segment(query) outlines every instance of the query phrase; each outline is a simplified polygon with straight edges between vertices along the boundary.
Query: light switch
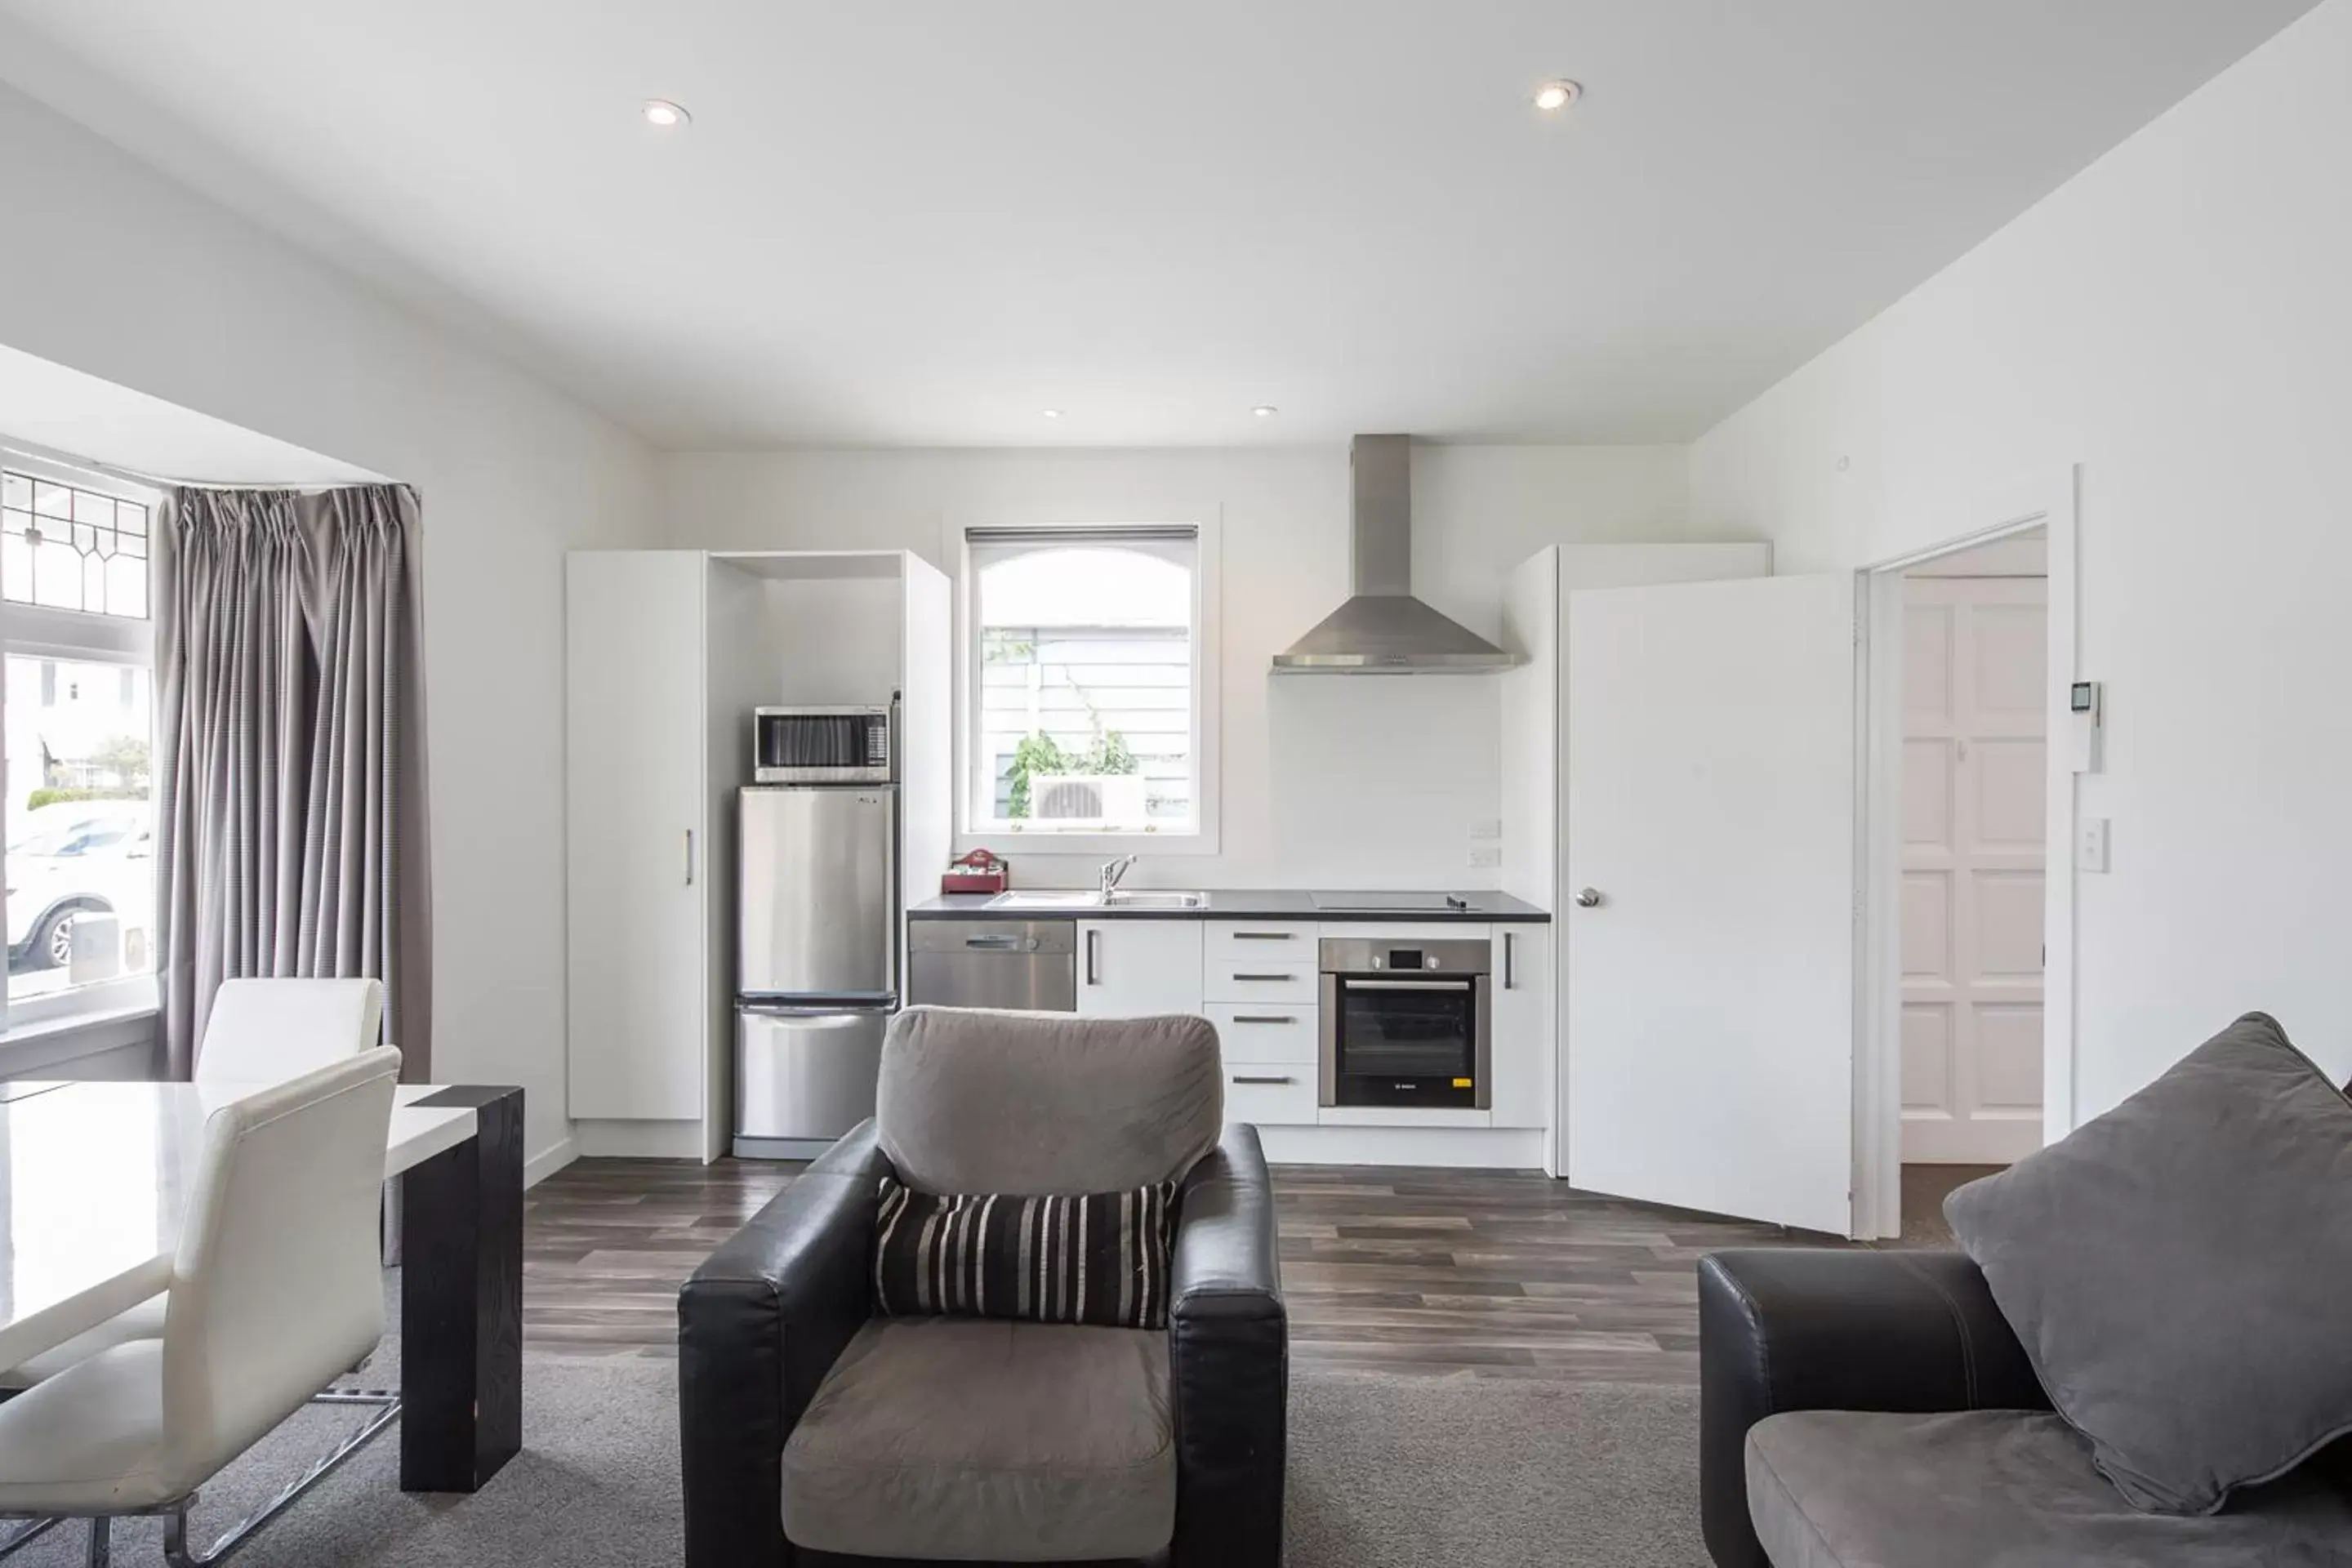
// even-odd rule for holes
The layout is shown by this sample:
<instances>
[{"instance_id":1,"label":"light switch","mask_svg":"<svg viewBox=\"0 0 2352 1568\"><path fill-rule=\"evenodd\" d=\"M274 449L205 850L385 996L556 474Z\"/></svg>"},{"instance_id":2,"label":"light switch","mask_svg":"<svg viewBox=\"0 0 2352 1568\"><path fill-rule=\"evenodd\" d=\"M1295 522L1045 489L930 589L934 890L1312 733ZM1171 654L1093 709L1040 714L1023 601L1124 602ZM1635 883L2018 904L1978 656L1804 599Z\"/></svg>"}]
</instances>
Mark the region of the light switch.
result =
<instances>
[{"instance_id":1,"label":"light switch","mask_svg":"<svg viewBox=\"0 0 2352 1568\"><path fill-rule=\"evenodd\" d=\"M1472 868L1492 868L1501 865L1502 854L1500 847L1475 845L1469 850L1468 862Z\"/></svg>"},{"instance_id":2,"label":"light switch","mask_svg":"<svg viewBox=\"0 0 2352 1568\"><path fill-rule=\"evenodd\" d=\"M1475 819L1471 825L1469 837L1475 840L1499 840L1503 835L1503 827L1500 819Z\"/></svg>"},{"instance_id":3,"label":"light switch","mask_svg":"<svg viewBox=\"0 0 2352 1568\"><path fill-rule=\"evenodd\" d=\"M2086 872L2105 873L2109 868L2109 820L2102 817L2086 817L2080 820L2077 830L2075 862L2077 869Z\"/></svg>"}]
</instances>

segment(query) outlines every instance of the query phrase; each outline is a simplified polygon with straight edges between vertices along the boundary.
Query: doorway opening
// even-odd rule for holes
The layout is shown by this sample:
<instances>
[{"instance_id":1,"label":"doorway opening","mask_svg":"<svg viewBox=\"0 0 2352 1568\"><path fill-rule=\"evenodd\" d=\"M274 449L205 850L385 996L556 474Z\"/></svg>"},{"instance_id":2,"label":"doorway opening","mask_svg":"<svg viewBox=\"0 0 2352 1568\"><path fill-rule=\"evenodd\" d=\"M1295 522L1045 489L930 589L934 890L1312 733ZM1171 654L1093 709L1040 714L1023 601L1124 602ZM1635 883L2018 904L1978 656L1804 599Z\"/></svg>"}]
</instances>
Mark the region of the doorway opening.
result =
<instances>
[{"instance_id":1,"label":"doorway opening","mask_svg":"<svg viewBox=\"0 0 2352 1568\"><path fill-rule=\"evenodd\" d=\"M1942 1236L1941 1200L1956 1185L2011 1163L2041 1145L2042 1115L2043 908L2046 876L2047 635L2047 529L2038 527L1907 567L1902 574L1900 810L1898 1152L1902 1167L1900 1229L1914 1240Z\"/></svg>"},{"instance_id":2,"label":"doorway opening","mask_svg":"<svg viewBox=\"0 0 2352 1568\"><path fill-rule=\"evenodd\" d=\"M2074 521L2071 484L2063 497L1995 527L1863 573L1867 654L1862 665L1863 912L1855 1115L1855 1236L1948 1242L1940 1205L1952 1188L2024 1156L2072 1126L2073 780L2064 748L2066 683L2074 678Z\"/></svg>"}]
</instances>

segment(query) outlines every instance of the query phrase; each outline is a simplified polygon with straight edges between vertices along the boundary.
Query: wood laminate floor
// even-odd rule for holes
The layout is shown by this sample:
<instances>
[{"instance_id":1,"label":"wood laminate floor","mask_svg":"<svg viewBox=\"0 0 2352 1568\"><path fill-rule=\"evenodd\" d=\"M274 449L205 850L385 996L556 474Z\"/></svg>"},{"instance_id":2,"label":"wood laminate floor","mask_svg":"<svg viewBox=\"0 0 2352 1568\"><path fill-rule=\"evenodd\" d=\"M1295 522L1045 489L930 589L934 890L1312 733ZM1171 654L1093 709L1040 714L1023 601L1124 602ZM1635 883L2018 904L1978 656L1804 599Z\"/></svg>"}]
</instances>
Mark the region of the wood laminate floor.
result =
<instances>
[{"instance_id":1,"label":"wood laminate floor","mask_svg":"<svg viewBox=\"0 0 2352 1568\"><path fill-rule=\"evenodd\" d=\"M1710 1249L1755 1245L1844 1245L1824 1237L1581 1194L1536 1173L1369 1167L1284 1167L1276 1171L1293 1357L1299 1362L1470 1376L1686 1384L1697 1381L1696 1261ZM676 1289L692 1269L792 1178L798 1166L727 1160L710 1167L661 1160L582 1160L527 1194L525 1331L530 1345L575 1352L665 1356L675 1353Z\"/></svg>"}]
</instances>

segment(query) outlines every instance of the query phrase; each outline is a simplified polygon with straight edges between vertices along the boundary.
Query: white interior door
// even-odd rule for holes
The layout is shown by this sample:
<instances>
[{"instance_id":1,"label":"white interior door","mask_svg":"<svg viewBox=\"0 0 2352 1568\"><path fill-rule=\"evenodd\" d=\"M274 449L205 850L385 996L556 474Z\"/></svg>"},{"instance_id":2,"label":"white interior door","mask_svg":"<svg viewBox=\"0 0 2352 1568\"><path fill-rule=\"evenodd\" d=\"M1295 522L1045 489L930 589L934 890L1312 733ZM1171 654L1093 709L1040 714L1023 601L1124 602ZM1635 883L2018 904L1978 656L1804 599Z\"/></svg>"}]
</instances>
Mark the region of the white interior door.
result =
<instances>
[{"instance_id":1,"label":"white interior door","mask_svg":"<svg viewBox=\"0 0 2352 1568\"><path fill-rule=\"evenodd\" d=\"M1567 619L1569 932L1568 1170L1573 1184L1601 1192L1841 1234L1850 1233L1853 1100L1855 785L1855 589L1850 575L1820 575L1571 593Z\"/></svg>"},{"instance_id":2,"label":"white interior door","mask_svg":"<svg viewBox=\"0 0 2352 1568\"><path fill-rule=\"evenodd\" d=\"M2042 1043L2047 621L2047 582L2039 577L1910 577L1904 584L1901 930L1901 1152L1905 1162L2009 1163L2042 1142Z\"/></svg>"}]
</instances>

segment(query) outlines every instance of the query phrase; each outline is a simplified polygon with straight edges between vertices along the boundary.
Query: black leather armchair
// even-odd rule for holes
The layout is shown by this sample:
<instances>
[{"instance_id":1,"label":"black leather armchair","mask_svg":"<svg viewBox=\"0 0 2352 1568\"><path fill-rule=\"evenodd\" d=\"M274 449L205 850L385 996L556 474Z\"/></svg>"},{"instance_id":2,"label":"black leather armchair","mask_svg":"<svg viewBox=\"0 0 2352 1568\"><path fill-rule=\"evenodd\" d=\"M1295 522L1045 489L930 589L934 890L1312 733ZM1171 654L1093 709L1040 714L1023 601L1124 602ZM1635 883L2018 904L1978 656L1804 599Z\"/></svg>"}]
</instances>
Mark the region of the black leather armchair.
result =
<instances>
[{"instance_id":1,"label":"black leather armchair","mask_svg":"<svg viewBox=\"0 0 2352 1568\"><path fill-rule=\"evenodd\" d=\"M1748 1428L1768 1415L1786 1411L1821 1409L1911 1412L2049 1408L2048 1399L1974 1263L1958 1252L1749 1248L1712 1254L1699 1262L1701 1389L1700 1476L1703 1532L1717 1568L1772 1568L1750 1524L1743 1454Z\"/></svg>"},{"instance_id":2,"label":"black leather armchair","mask_svg":"<svg viewBox=\"0 0 2352 1568\"><path fill-rule=\"evenodd\" d=\"M823 1563L878 1563L806 1552L787 1542L782 1522L782 1447L836 1359L870 1315L869 1250L880 1178L891 1170L871 1121L848 1134L696 1271L680 1293L680 1403L687 1568L800 1568ZM1234 1124L1183 1179L1173 1255L1169 1342L1177 1447L1177 1506L1170 1561L1177 1568L1277 1568L1281 1554L1286 1386L1286 1320L1279 1286L1273 1191L1255 1129Z\"/></svg>"}]
</instances>

